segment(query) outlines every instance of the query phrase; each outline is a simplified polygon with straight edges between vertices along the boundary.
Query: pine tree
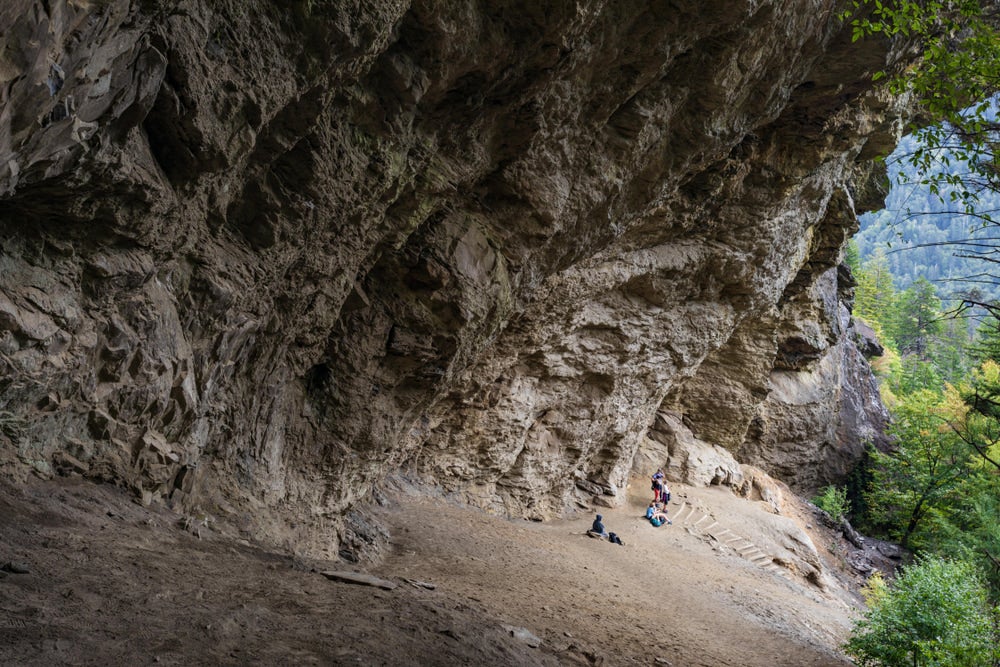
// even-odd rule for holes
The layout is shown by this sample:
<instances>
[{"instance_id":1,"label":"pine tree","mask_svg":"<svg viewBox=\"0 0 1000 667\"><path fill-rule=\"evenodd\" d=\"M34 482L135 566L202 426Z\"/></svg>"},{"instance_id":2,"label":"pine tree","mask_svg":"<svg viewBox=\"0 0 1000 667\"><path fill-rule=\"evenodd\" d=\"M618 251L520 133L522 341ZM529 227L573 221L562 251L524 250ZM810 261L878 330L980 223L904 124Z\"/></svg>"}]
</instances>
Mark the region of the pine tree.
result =
<instances>
[{"instance_id":1,"label":"pine tree","mask_svg":"<svg viewBox=\"0 0 1000 667\"><path fill-rule=\"evenodd\" d=\"M869 324L876 332L883 344L893 345L890 318L894 310L896 295L894 280L889 263L884 251L879 249L872 258L862 263L855 275L856 281L854 315Z\"/></svg>"},{"instance_id":2,"label":"pine tree","mask_svg":"<svg viewBox=\"0 0 1000 667\"><path fill-rule=\"evenodd\" d=\"M977 329L974 342L969 349L969 354L975 362L980 363L987 360L991 360L1000 363L1000 319L988 316Z\"/></svg>"},{"instance_id":3,"label":"pine tree","mask_svg":"<svg viewBox=\"0 0 1000 667\"><path fill-rule=\"evenodd\" d=\"M893 329L893 337L901 354L913 354L922 359L929 359L928 353L931 343L939 337L943 329L941 313L941 302L936 293L936 287L926 279L922 277L914 281L913 285L900 295L895 313L895 325Z\"/></svg>"}]
</instances>

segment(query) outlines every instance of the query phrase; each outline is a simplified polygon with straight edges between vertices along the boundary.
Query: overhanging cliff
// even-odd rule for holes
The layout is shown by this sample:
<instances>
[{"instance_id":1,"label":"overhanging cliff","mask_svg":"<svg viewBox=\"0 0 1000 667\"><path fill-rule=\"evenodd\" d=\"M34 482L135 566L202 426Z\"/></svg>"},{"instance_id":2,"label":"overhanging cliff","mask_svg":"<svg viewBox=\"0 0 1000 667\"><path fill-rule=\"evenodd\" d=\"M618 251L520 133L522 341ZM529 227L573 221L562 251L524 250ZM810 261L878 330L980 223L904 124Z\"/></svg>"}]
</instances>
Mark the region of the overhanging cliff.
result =
<instances>
[{"instance_id":1,"label":"overhanging cliff","mask_svg":"<svg viewBox=\"0 0 1000 667\"><path fill-rule=\"evenodd\" d=\"M852 173L892 140L869 79L887 60L879 44L852 45L829 0L655 2L290 2L284 8L256 1L10 0L0 11L0 417L0 463L9 474L62 469L128 485L141 497L200 509L317 552L334 549L344 513L389 474L407 475L513 516L546 516L622 489L656 414L674 415L688 433L776 473L814 457L817 471L798 480L808 488L835 474L873 425L846 391L845 317L836 295L839 249L855 224ZM818 381L815 402L790 388L804 373Z\"/></svg>"}]
</instances>

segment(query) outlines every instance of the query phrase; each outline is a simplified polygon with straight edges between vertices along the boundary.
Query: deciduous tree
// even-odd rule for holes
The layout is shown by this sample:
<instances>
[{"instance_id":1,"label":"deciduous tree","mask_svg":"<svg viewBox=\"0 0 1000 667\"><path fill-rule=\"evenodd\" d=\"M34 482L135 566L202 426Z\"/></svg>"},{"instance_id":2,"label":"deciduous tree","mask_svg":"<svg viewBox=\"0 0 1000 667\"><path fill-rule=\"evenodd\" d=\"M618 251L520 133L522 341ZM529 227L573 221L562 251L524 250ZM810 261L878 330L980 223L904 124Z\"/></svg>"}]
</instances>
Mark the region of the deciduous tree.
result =
<instances>
[{"instance_id":1,"label":"deciduous tree","mask_svg":"<svg viewBox=\"0 0 1000 667\"><path fill-rule=\"evenodd\" d=\"M892 586L869 598L869 610L856 625L845 649L861 666L868 667L984 667L994 664L999 657L995 627L996 609L990 609L985 589L975 568L963 562L946 560L930 557L904 568Z\"/></svg>"}]
</instances>

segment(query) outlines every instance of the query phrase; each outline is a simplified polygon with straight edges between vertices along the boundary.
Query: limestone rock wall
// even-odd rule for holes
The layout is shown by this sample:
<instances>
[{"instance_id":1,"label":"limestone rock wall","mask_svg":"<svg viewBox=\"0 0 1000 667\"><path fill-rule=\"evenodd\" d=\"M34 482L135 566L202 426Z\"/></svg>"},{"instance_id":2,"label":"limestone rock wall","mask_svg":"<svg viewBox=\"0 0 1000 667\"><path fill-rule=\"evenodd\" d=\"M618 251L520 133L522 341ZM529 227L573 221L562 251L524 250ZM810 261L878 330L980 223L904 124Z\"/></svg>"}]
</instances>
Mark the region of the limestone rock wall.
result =
<instances>
[{"instance_id":1,"label":"limestone rock wall","mask_svg":"<svg viewBox=\"0 0 1000 667\"><path fill-rule=\"evenodd\" d=\"M409 476L495 510L542 517L597 499L615 502L660 404L687 416L691 433L759 463L779 460L771 449L791 447L774 379L815 346L835 346L841 330L818 331L793 322L792 306L832 268L851 224L850 174L892 135L869 79L887 58L879 44L852 45L831 0L618 2L403 0L369 3L232 0L8 0L0 10L0 295L0 463L6 473L72 471L129 486L137 495L224 518L238 528L321 555L337 551L344 514L388 475ZM793 450L808 458L811 445L795 436Z\"/></svg>"},{"instance_id":2,"label":"limestone rock wall","mask_svg":"<svg viewBox=\"0 0 1000 667\"><path fill-rule=\"evenodd\" d=\"M827 484L841 483L860 459L867 444L885 450L889 444L885 429L889 416L880 399L878 388L867 361L858 345L852 322L844 305L832 300L828 319L804 320L811 323L824 322L829 325L827 332L836 336L824 341L820 339L812 349L814 358L795 368L779 366L769 374L769 393L752 420L748 437L736 451L739 460L757 465L802 492L814 493ZM795 337L790 339L800 346L803 339Z\"/></svg>"}]
</instances>

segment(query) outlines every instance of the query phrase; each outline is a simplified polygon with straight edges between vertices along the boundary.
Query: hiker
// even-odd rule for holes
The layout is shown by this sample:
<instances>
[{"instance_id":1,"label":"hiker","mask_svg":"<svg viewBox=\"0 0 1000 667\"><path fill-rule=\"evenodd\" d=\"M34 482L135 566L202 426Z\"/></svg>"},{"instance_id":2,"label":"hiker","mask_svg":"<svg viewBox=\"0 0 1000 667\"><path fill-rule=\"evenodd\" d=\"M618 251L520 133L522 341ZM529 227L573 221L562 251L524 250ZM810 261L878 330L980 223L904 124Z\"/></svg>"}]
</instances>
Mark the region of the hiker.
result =
<instances>
[{"instance_id":1,"label":"hiker","mask_svg":"<svg viewBox=\"0 0 1000 667\"><path fill-rule=\"evenodd\" d=\"M665 523L672 526L672 521L668 517L666 509L662 510L658 510L651 515L649 519L651 523L654 527L658 527Z\"/></svg>"},{"instance_id":2,"label":"hiker","mask_svg":"<svg viewBox=\"0 0 1000 667\"><path fill-rule=\"evenodd\" d=\"M667 504L671 499L671 493L667 484L665 478L661 483L660 501L664 504L665 508Z\"/></svg>"},{"instance_id":3,"label":"hiker","mask_svg":"<svg viewBox=\"0 0 1000 667\"><path fill-rule=\"evenodd\" d=\"M650 503L646 511L645 516L646 519L651 519L654 514L655 514L657 510L657 506L655 501Z\"/></svg>"},{"instance_id":4,"label":"hiker","mask_svg":"<svg viewBox=\"0 0 1000 667\"><path fill-rule=\"evenodd\" d=\"M591 529L587 532L593 536L602 537L606 537L610 542L624 546L624 544L618 536L612 532L607 532L602 521L602 515L598 514Z\"/></svg>"},{"instance_id":5,"label":"hiker","mask_svg":"<svg viewBox=\"0 0 1000 667\"><path fill-rule=\"evenodd\" d=\"M654 493L654 502L660 502L662 491L665 481L662 468L657 470L657 472L653 474L651 479L652 483L651 487Z\"/></svg>"}]
</instances>

